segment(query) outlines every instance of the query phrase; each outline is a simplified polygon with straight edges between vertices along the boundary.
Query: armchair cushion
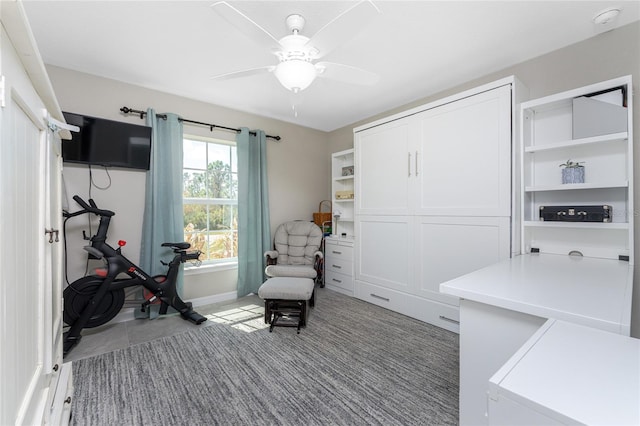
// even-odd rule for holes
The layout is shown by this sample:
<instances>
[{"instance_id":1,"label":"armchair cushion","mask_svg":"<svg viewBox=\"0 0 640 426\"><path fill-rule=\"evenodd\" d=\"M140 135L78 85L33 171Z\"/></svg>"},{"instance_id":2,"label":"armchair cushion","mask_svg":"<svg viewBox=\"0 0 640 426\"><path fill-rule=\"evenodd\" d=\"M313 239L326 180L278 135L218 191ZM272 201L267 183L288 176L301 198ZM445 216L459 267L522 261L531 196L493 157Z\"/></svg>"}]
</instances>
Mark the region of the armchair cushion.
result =
<instances>
[{"instance_id":1,"label":"armchair cushion","mask_svg":"<svg viewBox=\"0 0 640 426\"><path fill-rule=\"evenodd\" d=\"M265 274L269 277L289 277L304 278L315 279L317 275L316 271L312 265L282 265L276 264L267 266L265 270Z\"/></svg>"},{"instance_id":2,"label":"armchair cushion","mask_svg":"<svg viewBox=\"0 0 640 426\"><path fill-rule=\"evenodd\" d=\"M323 235L321 230L318 226L311 222L301 221L290 221L279 226L276 231L274 238L274 247L278 254L278 264L283 265L308 265L313 266L315 262L315 253L318 251L321 244Z\"/></svg>"},{"instance_id":3,"label":"armchair cushion","mask_svg":"<svg viewBox=\"0 0 640 426\"><path fill-rule=\"evenodd\" d=\"M282 224L277 228L274 237L274 249L264 253L268 264L264 273L269 277L291 277L315 279L321 276L321 271L315 269L321 267L321 261L323 254L320 250L323 235L321 230L315 223L304 221L291 221Z\"/></svg>"}]
</instances>

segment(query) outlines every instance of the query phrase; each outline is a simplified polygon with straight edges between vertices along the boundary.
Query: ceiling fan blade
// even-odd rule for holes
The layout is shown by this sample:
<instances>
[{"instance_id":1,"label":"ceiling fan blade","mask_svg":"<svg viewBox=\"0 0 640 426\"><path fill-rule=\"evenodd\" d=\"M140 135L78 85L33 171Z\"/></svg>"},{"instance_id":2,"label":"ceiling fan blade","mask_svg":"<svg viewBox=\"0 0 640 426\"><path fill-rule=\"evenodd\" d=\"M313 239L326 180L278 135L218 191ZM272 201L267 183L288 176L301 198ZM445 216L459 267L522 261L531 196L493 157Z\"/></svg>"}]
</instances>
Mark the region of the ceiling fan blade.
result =
<instances>
[{"instance_id":1,"label":"ceiling fan blade","mask_svg":"<svg viewBox=\"0 0 640 426\"><path fill-rule=\"evenodd\" d=\"M279 48L280 46L279 41L270 33L242 12L229 4L225 1L220 1L211 5L211 8L222 17L234 26L241 32L257 43L268 48Z\"/></svg>"},{"instance_id":2,"label":"ceiling fan blade","mask_svg":"<svg viewBox=\"0 0 640 426\"><path fill-rule=\"evenodd\" d=\"M315 65L318 71L318 77L330 79L351 84L364 85L375 85L380 79L380 75L359 68L348 65L329 62L319 62Z\"/></svg>"},{"instance_id":3,"label":"ceiling fan blade","mask_svg":"<svg viewBox=\"0 0 640 426\"><path fill-rule=\"evenodd\" d=\"M226 80L245 77L261 74L264 74L269 72L273 72L276 66L263 66L263 67L248 69L247 70L235 71L213 76L209 78L219 80Z\"/></svg>"},{"instance_id":4,"label":"ceiling fan blade","mask_svg":"<svg viewBox=\"0 0 640 426\"><path fill-rule=\"evenodd\" d=\"M369 0L362 0L339 15L323 27L314 35L310 39L306 44L318 50L317 58L323 57L341 44L353 37L369 23L374 17L380 13L379 9Z\"/></svg>"}]
</instances>

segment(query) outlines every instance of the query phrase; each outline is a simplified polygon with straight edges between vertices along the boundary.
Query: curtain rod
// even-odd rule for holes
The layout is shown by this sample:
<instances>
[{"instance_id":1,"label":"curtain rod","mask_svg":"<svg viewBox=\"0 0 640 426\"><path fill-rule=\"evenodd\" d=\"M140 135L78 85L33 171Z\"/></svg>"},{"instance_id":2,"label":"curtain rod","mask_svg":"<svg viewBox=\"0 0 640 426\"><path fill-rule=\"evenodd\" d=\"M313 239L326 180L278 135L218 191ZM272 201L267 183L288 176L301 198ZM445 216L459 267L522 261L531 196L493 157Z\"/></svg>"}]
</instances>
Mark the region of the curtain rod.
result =
<instances>
[{"instance_id":1,"label":"curtain rod","mask_svg":"<svg viewBox=\"0 0 640 426\"><path fill-rule=\"evenodd\" d=\"M240 129L227 127L209 123L202 122L181 118L178 120L187 123L201 125L209 127L211 132L216 128L237 132L240 132ZM123 107L119 110L125 114L135 113L139 115L141 119L147 114L146 111L132 109L127 107ZM266 137L278 141L282 140L280 136L266 135ZM156 114L156 116L161 118L166 119L167 116L163 114ZM251 132L249 133L255 135L257 132Z\"/></svg>"}]
</instances>

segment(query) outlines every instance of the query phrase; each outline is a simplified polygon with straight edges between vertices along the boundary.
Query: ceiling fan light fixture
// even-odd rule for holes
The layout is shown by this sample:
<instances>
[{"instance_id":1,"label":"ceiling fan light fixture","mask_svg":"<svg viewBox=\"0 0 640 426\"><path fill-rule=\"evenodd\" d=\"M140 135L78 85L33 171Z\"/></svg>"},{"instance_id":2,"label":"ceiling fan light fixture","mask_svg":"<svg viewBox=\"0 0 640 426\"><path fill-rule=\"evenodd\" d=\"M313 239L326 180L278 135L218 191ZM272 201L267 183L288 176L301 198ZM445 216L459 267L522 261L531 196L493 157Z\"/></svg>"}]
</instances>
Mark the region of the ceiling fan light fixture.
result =
<instances>
[{"instance_id":1,"label":"ceiling fan light fixture","mask_svg":"<svg viewBox=\"0 0 640 426\"><path fill-rule=\"evenodd\" d=\"M304 60L287 60L279 63L275 68L274 73L279 82L287 89L296 93L305 89L313 82L317 75L317 70L313 64Z\"/></svg>"}]
</instances>

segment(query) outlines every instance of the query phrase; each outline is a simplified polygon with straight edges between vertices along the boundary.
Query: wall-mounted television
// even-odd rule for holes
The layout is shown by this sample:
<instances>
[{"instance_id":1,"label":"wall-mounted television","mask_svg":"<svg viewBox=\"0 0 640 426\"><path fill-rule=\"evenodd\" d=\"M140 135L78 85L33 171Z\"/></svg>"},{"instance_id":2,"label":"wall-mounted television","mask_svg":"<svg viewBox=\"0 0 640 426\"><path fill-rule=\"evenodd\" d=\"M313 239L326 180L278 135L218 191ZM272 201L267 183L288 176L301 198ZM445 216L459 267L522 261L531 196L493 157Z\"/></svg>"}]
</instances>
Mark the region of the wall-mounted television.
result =
<instances>
[{"instance_id":1,"label":"wall-mounted television","mask_svg":"<svg viewBox=\"0 0 640 426\"><path fill-rule=\"evenodd\" d=\"M74 113L62 112L68 124L80 127L80 132L72 132L72 140L64 140L62 145L63 162L114 167L149 170L151 145L151 127L98 118Z\"/></svg>"}]
</instances>

